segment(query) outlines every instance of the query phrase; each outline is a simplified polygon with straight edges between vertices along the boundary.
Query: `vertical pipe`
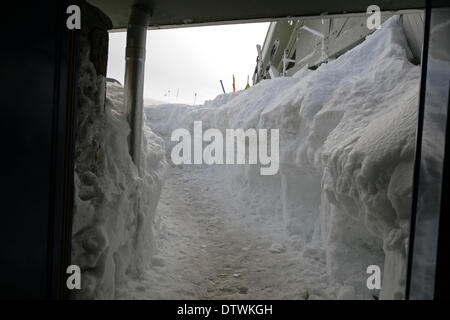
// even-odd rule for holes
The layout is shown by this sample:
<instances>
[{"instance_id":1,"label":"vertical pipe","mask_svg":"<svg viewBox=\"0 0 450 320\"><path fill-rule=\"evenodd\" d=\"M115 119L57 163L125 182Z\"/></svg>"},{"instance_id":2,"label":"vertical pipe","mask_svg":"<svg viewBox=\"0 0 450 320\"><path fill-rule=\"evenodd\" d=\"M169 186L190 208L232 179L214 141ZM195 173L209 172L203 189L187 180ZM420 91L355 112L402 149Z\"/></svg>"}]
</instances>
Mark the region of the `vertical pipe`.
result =
<instances>
[{"instance_id":1,"label":"vertical pipe","mask_svg":"<svg viewBox=\"0 0 450 320\"><path fill-rule=\"evenodd\" d=\"M150 20L150 11L145 7L133 6L128 25L127 32L126 58L125 85L125 108L131 131L129 139L129 146L130 154L139 171L140 169L140 157L142 129L143 105L143 92L146 48L146 38L147 30Z\"/></svg>"}]
</instances>

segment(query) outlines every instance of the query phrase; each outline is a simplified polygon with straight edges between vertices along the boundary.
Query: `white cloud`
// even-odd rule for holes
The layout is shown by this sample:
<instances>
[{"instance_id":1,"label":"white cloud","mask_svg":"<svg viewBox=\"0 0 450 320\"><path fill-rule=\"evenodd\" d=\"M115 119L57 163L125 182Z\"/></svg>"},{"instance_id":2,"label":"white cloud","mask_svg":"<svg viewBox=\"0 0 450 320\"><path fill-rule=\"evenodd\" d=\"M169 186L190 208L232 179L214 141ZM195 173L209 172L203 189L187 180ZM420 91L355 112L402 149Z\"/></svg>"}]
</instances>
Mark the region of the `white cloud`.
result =
<instances>
[{"instance_id":1,"label":"white cloud","mask_svg":"<svg viewBox=\"0 0 450 320\"><path fill-rule=\"evenodd\" d=\"M148 31L147 40L147 50L144 94L145 98L192 104L194 100L194 94L197 93L197 104L213 98L222 92L219 80L223 81L226 92L232 91L232 76L234 72L236 79L236 90L243 89L247 82L247 74L251 79L256 63L256 44L263 44L269 23L255 23L200 27L196 27ZM110 33L108 76L116 79L123 83L125 67L125 57L126 33ZM178 99L174 98L179 89Z\"/></svg>"}]
</instances>

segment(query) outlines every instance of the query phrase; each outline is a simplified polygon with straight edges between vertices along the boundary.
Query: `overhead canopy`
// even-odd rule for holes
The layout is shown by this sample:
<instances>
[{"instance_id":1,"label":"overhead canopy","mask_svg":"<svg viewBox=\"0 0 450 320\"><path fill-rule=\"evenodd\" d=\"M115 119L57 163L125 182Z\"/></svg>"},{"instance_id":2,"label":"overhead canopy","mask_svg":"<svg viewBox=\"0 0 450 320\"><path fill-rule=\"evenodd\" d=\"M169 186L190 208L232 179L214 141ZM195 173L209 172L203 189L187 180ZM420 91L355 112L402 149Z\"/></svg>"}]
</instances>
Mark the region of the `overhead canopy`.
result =
<instances>
[{"instance_id":1,"label":"overhead canopy","mask_svg":"<svg viewBox=\"0 0 450 320\"><path fill-rule=\"evenodd\" d=\"M87 0L93 5L97 7L110 17L113 23L113 29L126 29L132 6L136 3L146 7L151 10L152 16L149 29L178 27L182 26L242 22L251 20L268 21L279 18L317 16L324 14L364 13L370 5L376 4L384 11L393 11L405 9L421 9L425 7L425 0L307 0Z\"/></svg>"}]
</instances>

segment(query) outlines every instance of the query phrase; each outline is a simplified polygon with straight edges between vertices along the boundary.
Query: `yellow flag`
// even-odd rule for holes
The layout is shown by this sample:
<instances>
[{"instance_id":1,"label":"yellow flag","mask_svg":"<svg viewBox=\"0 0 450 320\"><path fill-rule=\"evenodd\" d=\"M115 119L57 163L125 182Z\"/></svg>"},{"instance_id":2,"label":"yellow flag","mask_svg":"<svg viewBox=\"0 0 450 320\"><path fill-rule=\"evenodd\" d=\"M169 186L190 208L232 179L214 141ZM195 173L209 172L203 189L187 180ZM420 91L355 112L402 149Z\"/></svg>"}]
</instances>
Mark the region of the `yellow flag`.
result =
<instances>
[{"instance_id":1,"label":"yellow flag","mask_svg":"<svg viewBox=\"0 0 450 320\"><path fill-rule=\"evenodd\" d=\"M249 81L249 75L247 78L247 84L245 88L245 90L249 89L250 88Z\"/></svg>"},{"instance_id":2,"label":"yellow flag","mask_svg":"<svg viewBox=\"0 0 450 320\"><path fill-rule=\"evenodd\" d=\"M233 89L233 94L235 91L235 77L233 73L233 85L232 83Z\"/></svg>"}]
</instances>

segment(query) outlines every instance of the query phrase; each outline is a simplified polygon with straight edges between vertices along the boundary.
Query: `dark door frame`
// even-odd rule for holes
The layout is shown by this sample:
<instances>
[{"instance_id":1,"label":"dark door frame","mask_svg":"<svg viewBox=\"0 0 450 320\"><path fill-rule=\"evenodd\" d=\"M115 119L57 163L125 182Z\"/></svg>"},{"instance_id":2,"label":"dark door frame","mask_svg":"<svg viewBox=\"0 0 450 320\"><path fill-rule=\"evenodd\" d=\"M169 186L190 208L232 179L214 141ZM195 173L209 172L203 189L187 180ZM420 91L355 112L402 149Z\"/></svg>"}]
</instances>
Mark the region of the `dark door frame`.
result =
<instances>
[{"instance_id":1,"label":"dark door frame","mask_svg":"<svg viewBox=\"0 0 450 320\"><path fill-rule=\"evenodd\" d=\"M450 298L449 266L450 248L448 231L450 227L448 214L450 213L450 131L448 126L449 122L450 62L449 58L450 48L448 41L440 41L436 26L450 20L450 7L442 1L428 0L427 2L422 60L422 71L419 103L412 208L406 294L407 299L446 299Z\"/></svg>"}]
</instances>

